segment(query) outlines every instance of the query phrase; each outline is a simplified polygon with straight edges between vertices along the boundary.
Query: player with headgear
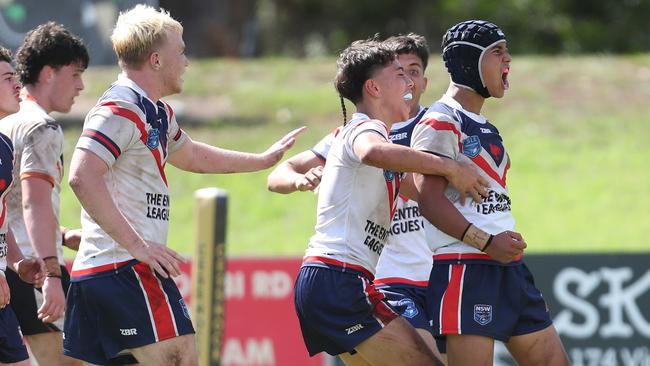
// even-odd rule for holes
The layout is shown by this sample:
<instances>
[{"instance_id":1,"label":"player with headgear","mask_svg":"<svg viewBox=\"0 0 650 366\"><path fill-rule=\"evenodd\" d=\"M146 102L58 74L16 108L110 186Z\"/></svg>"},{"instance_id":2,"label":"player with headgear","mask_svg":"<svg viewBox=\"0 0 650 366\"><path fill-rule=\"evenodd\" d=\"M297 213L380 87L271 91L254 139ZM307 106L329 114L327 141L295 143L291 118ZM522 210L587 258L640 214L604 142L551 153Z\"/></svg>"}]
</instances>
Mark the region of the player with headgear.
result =
<instances>
[{"instance_id":1,"label":"player with headgear","mask_svg":"<svg viewBox=\"0 0 650 366\"><path fill-rule=\"evenodd\" d=\"M411 325L388 304L383 293L376 288L373 281L377 261L387 241L400 189L402 172L417 171L426 174L442 174L450 178L459 189L477 196L484 192L476 171L461 164L391 143L388 134L395 121L407 121L411 107L413 83L405 73L394 52L381 43L373 40L354 42L342 52L337 62L338 69L335 85L341 99L346 98L355 104L356 112L337 133L328 151L319 191L316 226L316 233L311 237L295 287L295 304L304 340L311 356L323 351L333 355L340 355L347 365L432 365L440 363Z\"/></svg>"},{"instance_id":2,"label":"player with headgear","mask_svg":"<svg viewBox=\"0 0 650 366\"><path fill-rule=\"evenodd\" d=\"M568 365L569 361L549 315L549 311L540 291L536 288L531 274L522 258L526 244L522 236L516 232L506 180L510 159L499 131L480 111L488 97L502 98L509 87L508 77L512 58L508 50L504 32L492 22L471 20L459 23L450 28L442 38L443 58L451 79L447 92L433 105L415 128L411 142L413 148L457 161L473 163L490 185L481 203L466 205L460 201L458 192L441 176L415 175L421 213L435 226L426 234L434 253L427 300L431 318L439 320L434 327L434 336L446 338L448 365L490 365L494 355L494 340L503 341L519 365Z\"/></svg>"},{"instance_id":3,"label":"player with headgear","mask_svg":"<svg viewBox=\"0 0 650 366\"><path fill-rule=\"evenodd\" d=\"M425 301L428 279L432 263L431 252L425 239L423 227L426 223L419 213L416 202L401 193L396 202L396 209L391 226L391 233L377 263L375 284L386 296L389 303L399 305L402 315L415 329L436 356L443 344L437 345L431 333L430 321L427 317ZM392 36L382 42L387 48L396 53L396 57L413 83L411 94L409 120L393 123L388 138L394 143L409 146L411 133L414 127L428 109L420 105L420 98L426 89L428 81L425 74L428 63L429 51L426 40L423 36L413 33ZM287 194L297 191L316 191L321 181L323 169L336 134L343 128L337 127L310 149L297 154L277 166L268 177L268 187L270 191Z\"/></svg>"}]
</instances>

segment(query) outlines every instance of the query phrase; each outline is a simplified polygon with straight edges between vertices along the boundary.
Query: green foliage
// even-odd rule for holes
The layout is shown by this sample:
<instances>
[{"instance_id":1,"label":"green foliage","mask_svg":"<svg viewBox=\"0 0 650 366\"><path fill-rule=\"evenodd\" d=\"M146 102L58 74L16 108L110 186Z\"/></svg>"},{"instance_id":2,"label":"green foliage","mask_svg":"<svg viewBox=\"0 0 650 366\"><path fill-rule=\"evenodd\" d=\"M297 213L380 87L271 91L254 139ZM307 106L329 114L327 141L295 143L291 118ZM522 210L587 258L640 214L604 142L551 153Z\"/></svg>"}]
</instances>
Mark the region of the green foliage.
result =
<instances>
[{"instance_id":1,"label":"green foliage","mask_svg":"<svg viewBox=\"0 0 650 366\"><path fill-rule=\"evenodd\" d=\"M625 57L515 57L510 77L511 87L503 100L488 99L484 112L500 130L513 162L507 179L518 229L524 236L531 252L616 251L644 250L649 245L644 233L650 222L645 209L650 206L650 175L647 165L650 148L646 140L650 133L650 54ZM341 121L338 101L330 80L334 73L334 59L320 59L307 62L288 59L242 61L193 62L186 75L187 87L182 96L171 98L189 103L195 98L204 101L214 120L211 124L187 129L192 138L227 148L259 152L295 126L305 124L309 127L290 154L308 149ZM227 190L230 194L227 241L229 254L266 255L301 255L314 229L316 197L313 193L275 194L266 191L266 177L269 172L225 175L202 175L185 173L168 166L172 205L169 244L184 253L191 253L195 235L193 191L200 188L216 186ZM427 105L444 93L448 79L439 60L433 57L428 70L429 88L421 100ZM65 184L62 199L62 223L75 226L79 219L79 205ZM66 129L66 163L79 131ZM222 98L230 98L229 110L213 110L209 104ZM291 110L290 119L278 119L278 110ZM95 73L108 71L90 69L85 80L95 81ZM83 95L94 101L97 95ZM252 119L263 122L247 123Z\"/></svg>"},{"instance_id":2,"label":"green foliage","mask_svg":"<svg viewBox=\"0 0 650 366\"><path fill-rule=\"evenodd\" d=\"M605 52L625 53L646 51L650 46L649 18L650 2L637 0L597 0L588 2L576 0L456 0L422 1L410 0L394 1L360 0L356 1L332 0L258 0L260 24L260 44L263 54L282 54L309 55L310 44L319 43L326 52L337 53L353 40L366 38L378 32L385 36L413 31L426 36L434 53L439 52L439 42L446 29L460 21L470 19L485 19L494 22L503 28L509 38L510 47L518 53L543 53L547 54Z\"/></svg>"}]
</instances>

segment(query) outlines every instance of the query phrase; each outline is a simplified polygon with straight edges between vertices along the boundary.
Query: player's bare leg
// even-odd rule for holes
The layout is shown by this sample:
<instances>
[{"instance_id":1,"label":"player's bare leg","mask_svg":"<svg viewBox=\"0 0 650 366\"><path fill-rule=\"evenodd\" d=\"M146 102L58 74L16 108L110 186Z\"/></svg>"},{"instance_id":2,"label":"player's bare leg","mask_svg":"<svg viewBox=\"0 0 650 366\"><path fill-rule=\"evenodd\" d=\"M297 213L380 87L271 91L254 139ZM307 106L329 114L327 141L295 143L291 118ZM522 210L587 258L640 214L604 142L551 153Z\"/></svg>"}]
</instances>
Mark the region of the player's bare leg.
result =
<instances>
[{"instance_id":1,"label":"player's bare leg","mask_svg":"<svg viewBox=\"0 0 650 366\"><path fill-rule=\"evenodd\" d=\"M198 364L198 357L196 349L196 342L194 334L188 334L169 339L159 342L136 348L130 349L131 352L141 365L150 366L193 366Z\"/></svg>"},{"instance_id":2,"label":"player's bare leg","mask_svg":"<svg viewBox=\"0 0 650 366\"><path fill-rule=\"evenodd\" d=\"M428 330L424 329L416 328L416 331L421 337L425 343L435 356L440 360L446 365L447 361L446 354L441 354L438 349L436 342L432 334Z\"/></svg>"},{"instance_id":3,"label":"player's bare leg","mask_svg":"<svg viewBox=\"0 0 650 366\"><path fill-rule=\"evenodd\" d=\"M357 352L370 364L374 366L411 365L423 366L428 365L433 365L438 366L442 364L434 355L412 326L402 317L398 317L392 321L384 328L366 340L356 347Z\"/></svg>"},{"instance_id":4,"label":"player's bare leg","mask_svg":"<svg viewBox=\"0 0 650 366\"><path fill-rule=\"evenodd\" d=\"M493 364L494 352L494 339L476 335L446 335L447 347L447 365L452 366L468 365L477 366L489 366Z\"/></svg>"},{"instance_id":5,"label":"player's bare leg","mask_svg":"<svg viewBox=\"0 0 650 366\"><path fill-rule=\"evenodd\" d=\"M52 332L50 333L43 333L26 336L27 342L32 353L40 366L82 366L82 361L63 355L62 332Z\"/></svg>"},{"instance_id":6,"label":"player's bare leg","mask_svg":"<svg viewBox=\"0 0 650 366\"><path fill-rule=\"evenodd\" d=\"M559 366L570 365L570 362L555 327L551 325L543 330L523 335L511 337L506 346L518 364L522 366L542 366L546 365Z\"/></svg>"},{"instance_id":7,"label":"player's bare leg","mask_svg":"<svg viewBox=\"0 0 650 366\"><path fill-rule=\"evenodd\" d=\"M373 366L367 361L366 361L358 352L354 354L346 353L340 354L339 356L346 366Z\"/></svg>"}]
</instances>

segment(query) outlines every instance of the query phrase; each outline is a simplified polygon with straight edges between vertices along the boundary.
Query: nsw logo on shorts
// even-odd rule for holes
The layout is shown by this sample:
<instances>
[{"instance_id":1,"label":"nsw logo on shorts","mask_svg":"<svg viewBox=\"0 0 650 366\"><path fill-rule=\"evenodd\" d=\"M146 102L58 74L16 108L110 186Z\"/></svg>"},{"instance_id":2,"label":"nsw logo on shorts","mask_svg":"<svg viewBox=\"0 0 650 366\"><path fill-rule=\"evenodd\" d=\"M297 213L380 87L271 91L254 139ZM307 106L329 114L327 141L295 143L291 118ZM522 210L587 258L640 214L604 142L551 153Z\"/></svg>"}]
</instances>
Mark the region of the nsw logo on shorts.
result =
<instances>
[{"instance_id":1,"label":"nsw logo on shorts","mask_svg":"<svg viewBox=\"0 0 650 366\"><path fill-rule=\"evenodd\" d=\"M412 299L408 298L403 298L405 299L402 299L397 302L397 306L401 308L405 308L402 313L402 316L409 318L412 318L416 316L419 312Z\"/></svg>"},{"instance_id":2,"label":"nsw logo on shorts","mask_svg":"<svg viewBox=\"0 0 650 366\"><path fill-rule=\"evenodd\" d=\"M492 318L492 305L478 304L474 304L474 320L479 324L484 326L491 322Z\"/></svg>"},{"instance_id":3,"label":"nsw logo on shorts","mask_svg":"<svg viewBox=\"0 0 650 366\"><path fill-rule=\"evenodd\" d=\"M480 140L478 136L473 135L463 140L462 145L462 153L467 156L471 158L478 156L482 148L481 145Z\"/></svg>"}]
</instances>

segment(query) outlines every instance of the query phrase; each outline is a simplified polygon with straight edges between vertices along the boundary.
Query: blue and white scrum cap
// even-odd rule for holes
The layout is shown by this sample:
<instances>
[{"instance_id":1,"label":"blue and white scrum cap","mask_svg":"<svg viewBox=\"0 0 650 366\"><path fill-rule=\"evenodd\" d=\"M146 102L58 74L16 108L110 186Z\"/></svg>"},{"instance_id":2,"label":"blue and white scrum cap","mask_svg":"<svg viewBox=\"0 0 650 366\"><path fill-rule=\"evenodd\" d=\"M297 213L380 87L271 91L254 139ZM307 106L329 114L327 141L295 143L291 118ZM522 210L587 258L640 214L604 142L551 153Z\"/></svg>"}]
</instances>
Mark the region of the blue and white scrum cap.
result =
<instances>
[{"instance_id":1,"label":"blue and white scrum cap","mask_svg":"<svg viewBox=\"0 0 650 366\"><path fill-rule=\"evenodd\" d=\"M501 42L505 41L505 35L499 27L492 23L482 20L469 20L456 24L447 31L442 40L443 58L444 62L453 82L460 86L470 88L486 98L491 97L485 85L480 66L483 57L486 50Z\"/></svg>"}]
</instances>

